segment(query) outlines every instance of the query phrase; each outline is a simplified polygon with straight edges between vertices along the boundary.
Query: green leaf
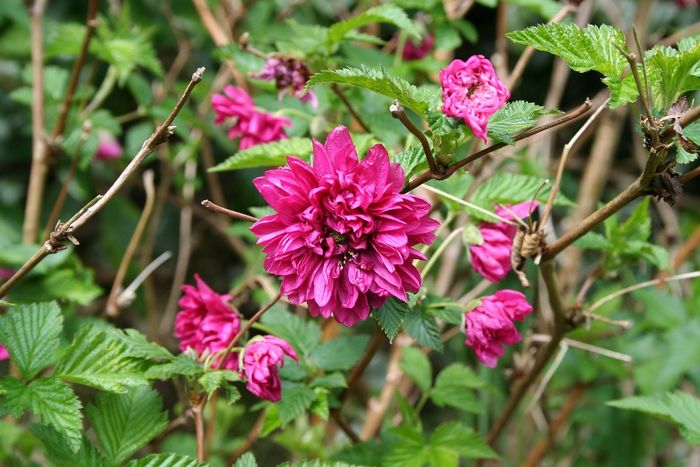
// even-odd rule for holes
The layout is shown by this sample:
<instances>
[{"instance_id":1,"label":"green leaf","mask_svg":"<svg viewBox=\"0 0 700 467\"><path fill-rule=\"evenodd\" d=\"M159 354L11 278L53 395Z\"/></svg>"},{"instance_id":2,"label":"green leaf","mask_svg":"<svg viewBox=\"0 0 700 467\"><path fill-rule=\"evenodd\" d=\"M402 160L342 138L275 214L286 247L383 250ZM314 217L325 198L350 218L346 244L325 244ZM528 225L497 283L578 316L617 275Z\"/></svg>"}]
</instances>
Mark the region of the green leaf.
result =
<instances>
[{"instance_id":1,"label":"green leaf","mask_svg":"<svg viewBox=\"0 0 700 467\"><path fill-rule=\"evenodd\" d=\"M611 244L606 237L598 233L594 232L588 232L573 243L573 246L578 248L585 249L595 249L606 250L610 248Z\"/></svg>"},{"instance_id":2,"label":"green leaf","mask_svg":"<svg viewBox=\"0 0 700 467\"><path fill-rule=\"evenodd\" d=\"M479 435L469 428L456 421L444 423L438 426L432 434L430 438L430 443L432 450L443 451L451 451L460 456L466 458L481 458L496 459L498 456Z\"/></svg>"},{"instance_id":3,"label":"green leaf","mask_svg":"<svg viewBox=\"0 0 700 467\"><path fill-rule=\"evenodd\" d=\"M434 317L418 309L414 309L407 314L404 326L407 333L419 344L440 352L443 350L443 345L438 327Z\"/></svg>"},{"instance_id":4,"label":"green leaf","mask_svg":"<svg viewBox=\"0 0 700 467\"><path fill-rule=\"evenodd\" d=\"M77 56L87 29L84 24L76 23L68 23L60 22L55 30L48 34L46 43L45 56L48 58L60 55Z\"/></svg>"},{"instance_id":5,"label":"green leaf","mask_svg":"<svg viewBox=\"0 0 700 467\"><path fill-rule=\"evenodd\" d=\"M688 443L700 446L700 400L692 395L682 392L670 392L655 396L639 396L608 402L608 405L619 408L644 412L671 422L678 425L681 433Z\"/></svg>"},{"instance_id":6,"label":"green leaf","mask_svg":"<svg viewBox=\"0 0 700 467\"><path fill-rule=\"evenodd\" d=\"M166 428L167 424L167 414L163 411L161 398L156 391L146 386L131 388L126 394L99 394L96 399L95 404L87 406L87 415L95 431L98 442L105 457L109 463L113 465L122 463Z\"/></svg>"},{"instance_id":7,"label":"green leaf","mask_svg":"<svg viewBox=\"0 0 700 467\"><path fill-rule=\"evenodd\" d=\"M226 384L223 388L223 396L228 405L232 405L236 403L241 397L240 392L236 386L232 384Z\"/></svg>"},{"instance_id":8,"label":"green leaf","mask_svg":"<svg viewBox=\"0 0 700 467\"><path fill-rule=\"evenodd\" d=\"M240 378L235 371L227 370L215 370L213 371L208 371L201 376L198 380L199 383L207 393L209 397L219 388L228 382L240 381Z\"/></svg>"},{"instance_id":9,"label":"green leaf","mask_svg":"<svg viewBox=\"0 0 700 467\"><path fill-rule=\"evenodd\" d=\"M150 367L145 373L145 377L148 379L157 379L164 380L172 378L176 376L190 376L197 375L203 372L202 368L189 354L180 354L170 362Z\"/></svg>"},{"instance_id":10,"label":"green leaf","mask_svg":"<svg viewBox=\"0 0 700 467\"><path fill-rule=\"evenodd\" d=\"M339 388L343 388L347 387L347 382L344 375L338 372L328 374L319 376L313 379L310 384L311 387Z\"/></svg>"},{"instance_id":11,"label":"green leaf","mask_svg":"<svg viewBox=\"0 0 700 467\"><path fill-rule=\"evenodd\" d=\"M44 445L46 452L48 458L55 467L73 467L77 466L94 467L101 467L106 466L105 460L97 449L85 436L81 436L81 444L79 450L75 453L70 447L69 439L51 427L44 426L36 424L32 424L31 431Z\"/></svg>"},{"instance_id":12,"label":"green leaf","mask_svg":"<svg viewBox=\"0 0 700 467\"><path fill-rule=\"evenodd\" d=\"M48 302L23 305L19 305L11 309L4 317L0 317L0 341L8 350L12 360L26 379L31 379L41 370L50 364L55 359L59 345L59 336L62 330L63 320L59 307L55 302Z\"/></svg>"},{"instance_id":13,"label":"green leaf","mask_svg":"<svg viewBox=\"0 0 700 467\"><path fill-rule=\"evenodd\" d=\"M554 17L561 8L561 4L554 0L505 0L506 2L521 8L530 10L537 13L543 18L549 20ZM493 2L495 7L495 2Z\"/></svg>"},{"instance_id":14,"label":"green leaf","mask_svg":"<svg viewBox=\"0 0 700 467\"><path fill-rule=\"evenodd\" d=\"M279 306L275 306L265 313L261 319L262 323L275 335L285 340L301 351L303 355L308 356L319 343L321 336L321 330L318 324L311 320L306 320L294 314L289 312L283 307Z\"/></svg>"},{"instance_id":15,"label":"green leaf","mask_svg":"<svg viewBox=\"0 0 700 467\"><path fill-rule=\"evenodd\" d=\"M427 160L424 152L422 146L411 146L395 154L392 159L392 162L399 163L403 170L407 180L417 173L428 168Z\"/></svg>"},{"instance_id":16,"label":"green leaf","mask_svg":"<svg viewBox=\"0 0 700 467\"><path fill-rule=\"evenodd\" d=\"M143 361L130 356L129 348L125 342L115 337L110 330L98 329L89 326L85 326L79 330L70 346L66 350L55 368L55 375L64 380L112 392L126 392L129 387L148 384L147 380L143 374Z\"/></svg>"},{"instance_id":17,"label":"green leaf","mask_svg":"<svg viewBox=\"0 0 700 467\"><path fill-rule=\"evenodd\" d=\"M328 390L320 387L315 387L316 398L312 403L310 407L309 411L323 420L327 421L329 417L330 412L329 407L328 394Z\"/></svg>"},{"instance_id":18,"label":"green leaf","mask_svg":"<svg viewBox=\"0 0 700 467\"><path fill-rule=\"evenodd\" d=\"M415 39L420 39L419 31L403 10L395 5L387 3L369 9L362 13L352 18L333 24L328 30L328 34L327 38L329 46L342 41L350 31L357 29L368 24L377 23L387 23L392 24L403 30Z\"/></svg>"},{"instance_id":19,"label":"green leaf","mask_svg":"<svg viewBox=\"0 0 700 467\"><path fill-rule=\"evenodd\" d=\"M148 341L145 335L134 329L127 329L123 330L114 330L114 335L127 345L128 353L130 357L140 358L155 361L167 361L172 360L176 357L163 347L155 343Z\"/></svg>"},{"instance_id":20,"label":"green leaf","mask_svg":"<svg viewBox=\"0 0 700 467\"><path fill-rule=\"evenodd\" d=\"M116 71L120 86L124 84L132 72L138 67L142 67L161 77L163 73L162 67L147 34L135 27L122 28L112 31L107 21L99 21L95 38L91 41L90 50L100 58L113 66Z\"/></svg>"},{"instance_id":21,"label":"green leaf","mask_svg":"<svg viewBox=\"0 0 700 467\"><path fill-rule=\"evenodd\" d=\"M698 157L698 153L690 152L686 151L679 143L675 145L677 151L676 156L676 162L679 164L688 164L694 162Z\"/></svg>"},{"instance_id":22,"label":"green leaf","mask_svg":"<svg viewBox=\"0 0 700 467\"><path fill-rule=\"evenodd\" d=\"M544 51L560 57L569 64L574 71L583 72L594 70L606 75L619 77L627 64L626 57L613 45L615 44L626 50L626 43L624 35L620 29L607 25L589 25L583 28L573 24L566 24L552 23L550 24L533 26L523 30L507 33L507 37L517 43L531 46L538 50Z\"/></svg>"},{"instance_id":23,"label":"green leaf","mask_svg":"<svg viewBox=\"0 0 700 467\"><path fill-rule=\"evenodd\" d=\"M433 88L418 88L402 78L393 76L384 68L372 68L362 65L358 68L349 67L337 70L327 70L318 72L311 77L307 84L307 89L320 84L330 84L334 83L350 85L367 89L397 100L405 107L409 108L426 119L429 108L437 108L441 100L438 92Z\"/></svg>"},{"instance_id":24,"label":"green leaf","mask_svg":"<svg viewBox=\"0 0 700 467\"><path fill-rule=\"evenodd\" d=\"M200 462L193 458L185 455L170 453L163 453L159 454L152 454L140 459L133 460L127 464L127 467L206 467L210 464Z\"/></svg>"},{"instance_id":25,"label":"green leaf","mask_svg":"<svg viewBox=\"0 0 700 467\"><path fill-rule=\"evenodd\" d=\"M318 368L326 371L345 370L350 369L362 356L369 341L369 336L363 335L354 335L350 336L343 336L331 339L314 349L309 356L310 363Z\"/></svg>"},{"instance_id":26,"label":"green leaf","mask_svg":"<svg viewBox=\"0 0 700 467\"><path fill-rule=\"evenodd\" d=\"M257 145L238 152L211 169L212 172L217 172L235 170L247 168L272 167L287 165L287 156L294 156L305 160L309 160L312 152L312 144L310 139L305 137L294 137L273 142Z\"/></svg>"},{"instance_id":27,"label":"green leaf","mask_svg":"<svg viewBox=\"0 0 700 467\"><path fill-rule=\"evenodd\" d=\"M310 408L312 403L316 398L316 394L314 390L304 385L290 385L283 388L282 398L277 404L279 411L279 419L283 425L293 420L305 412Z\"/></svg>"},{"instance_id":28,"label":"green leaf","mask_svg":"<svg viewBox=\"0 0 700 467\"><path fill-rule=\"evenodd\" d=\"M436 379L435 385L431 391L431 398L436 405L442 407L447 405L462 410L475 413L481 412L483 408L473 391L470 390L481 388L486 385L469 368L462 364L458 363L453 363L440 372Z\"/></svg>"},{"instance_id":29,"label":"green leaf","mask_svg":"<svg viewBox=\"0 0 700 467\"><path fill-rule=\"evenodd\" d=\"M418 348L409 346L404 348L402 352L400 367L409 378L424 392L428 392L432 384L432 368L427 356Z\"/></svg>"},{"instance_id":30,"label":"green leaf","mask_svg":"<svg viewBox=\"0 0 700 467\"><path fill-rule=\"evenodd\" d=\"M254 456L251 452L247 452L240 457L239 457L232 467L258 467L257 461Z\"/></svg>"},{"instance_id":31,"label":"green leaf","mask_svg":"<svg viewBox=\"0 0 700 467\"><path fill-rule=\"evenodd\" d=\"M391 442L391 447L387 453L382 457L382 465L386 466L421 467L430 461L429 449L423 435L416 427L405 425L388 430Z\"/></svg>"},{"instance_id":32,"label":"green leaf","mask_svg":"<svg viewBox=\"0 0 700 467\"><path fill-rule=\"evenodd\" d=\"M406 316L410 310L408 304L393 297L391 297L378 309L372 310L372 315L378 323L390 342L391 343L400 330Z\"/></svg>"},{"instance_id":33,"label":"green leaf","mask_svg":"<svg viewBox=\"0 0 700 467\"><path fill-rule=\"evenodd\" d=\"M560 114L562 113L555 109L548 109L530 102L521 101L508 102L490 117L488 125L488 136L497 142L503 142L509 144L515 144L513 136L536 125L539 118L545 115Z\"/></svg>"},{"instance_id":34,"label":"green leaf","mask_svg":"<svg viewBox=\"0 0 700 467\"><path fill-rule=\"evenodd\" d=\"M683 94L689 91L700 89L700 78L697 71L700 63L700 42L695 38L688 38L685 42L678 44L678 48L657 45L646 54L646 67L654 99L655 107L661 110L665 110L669 107Z\"/></svg>"},{"instance_id":35,"label":"green leaf","mask_svg":"<svg viewBox=\"0 0 700 467\"><path fill-rule=\"evenodd\" d=\"M81 404L71 387L54 377L41 378L33 381L28 385L24 385L14 377L7 377L0 380L0 392L2 396L0 400L0 411L7 412L16 417L20 417L26 409L39 418L42 424L51 426L64 436L72 452L78 452L82 441L82 423Z\"/></svg>"}]
</instances>

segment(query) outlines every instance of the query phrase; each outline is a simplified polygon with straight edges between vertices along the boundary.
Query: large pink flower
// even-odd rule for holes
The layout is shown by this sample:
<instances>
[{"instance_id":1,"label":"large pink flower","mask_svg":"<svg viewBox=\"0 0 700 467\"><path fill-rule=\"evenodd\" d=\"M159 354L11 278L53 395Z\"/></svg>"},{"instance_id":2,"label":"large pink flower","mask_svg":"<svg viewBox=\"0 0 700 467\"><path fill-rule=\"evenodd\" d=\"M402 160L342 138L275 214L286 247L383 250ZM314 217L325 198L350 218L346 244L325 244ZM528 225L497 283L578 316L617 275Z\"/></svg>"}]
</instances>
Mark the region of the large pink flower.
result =
<instances>
[{"instance_id":1,"label":"large pink flower","mask_svg":"<svg viewBox=\"0 0 700 467\"><path fill-rule=\"evenodd\" d=\"M426 201L413 195L400 193L405 181L404 172L398 164L391 164L385 148L381 144L372 147L360 163L348 130L341 126L329 133L325 146L314 139L313 167L296 157L288 157L288 167L268 171L254 182L259 192L277 213L261 219L251 227L267 256L264 264L267 271L282 278L282 292L294 304L307 303L312 316L332 317L348 327L368 317L371 308L378 308L391 296L407 302L407 292L417 292L421 285L421 276L412 263L416 259L425 259L424 255L412 247L418 243L431 244L435 237L434 231L438 223L427 216L432 206Z\"/></svg>"},{"instance_id":2,"label":"large pink flower","mask_svg":"<svg viewBox=\"0 0 700 467\"><path fill-rule=\"evenodd\" d=\"M220 125L232 118L233 122L228 136L231 140L240 136L239 149L245 149L260 144L271 142L287 138L284 128L291 126L291 122L287 117L274 115L258 110L250 96L241 88L229 85L224 88L224 95L216 94L212 95L212 106L215 112L215 123Z\"/></svg>"},{"instance_id":3,"label":"large pink flower","mask_svg":"<svg viewBox=\"0 0 700 467\"><path fill-rule=\"evenodd\" d=\"M310 91L305 91L305 86L311 75L311 71L305 63L297 59L289 57L276 57L268 59L264 67L259 73L253 74L254 77L265 80L274 80L281 99L287 92L297 98L302 102L310 102L313 107L317 107L317 99L314 93Z\"/></svg>"},{"instance_id":4,"label":"large pink flower","mask_svg":"<svg viewBox=\"0 0 700 467\"><path fill-rule=\"evenodd\" d=\"M284 354L298 362L298 357L293 349L285 340L266 334L261 340L254 340L245 347L243 355L243 368L246 379L246 387L252 393L261 398L275 402L281 399L281 385L279 377L279 367L284 366Z\"/></svg>"},{"instance_id":5,"label":"large pink flower","mask_svg":"<svg viewBox=\"0 0 700 467\"><path fill-rule=\"evenodd\" d=\"M201 356L207 349L210 354L226 349L233 338L240 330L240 318L227 302L232 298L228 295L216 293L195 273L196 286L188 285L181 286L184 294L179 301L181 311L177 314L175 324L175 335L180 341L180 349L184 351L188 348L192 348ZM220 368L237 369L238 363L236 355L230 354ZM220 367L218 359L212 364L216 368Z\"/></svg>"},{"instance_id":6,"label":"large pink flower","mask_svg":"<svg viewBox=\"0 0 700 467\"><path fill-rule=\"evenodd\" d=\"M493 114L509 99L510 95L509 91L497 76L491 62L481 55L473 55L467 61L453 60L447 68L442 69L439 76L443 94L443 100L442 111L446 116L462 118L471 129L474 135L482 140L486 141L488 119Z\"/></svg>"},{"instance_id":7,"label":"large pink flower","mask_svg":"<svg viewBox=\"0 0 700 467\"><path fill-rule=\"evenodd\" d=\"M511 253L513 241L518 229L513 225L501 221L496 223L482 222L479 228L484 242L479 245L470 245L471 260L473 268L486 279L496 284L506 277L511 268ZM527 201L517 205L508 207L510 211L521 219L529 214L528 210L537 206L536 202ZM512 219L512 214L500 207L496 207L497 214L506 219Z\"/></svg>"},{"instance_id":8,"label":"large pink flower","mask_svg":"<svg viewBox=\"0 0 700 467\"><path fill-rule=\"evenodd\" d=\"M521 340L521 335L515 327L513 321L521 321L532 311L532 307L526 300L525 296L520 292L512 290L500 290L493 295L482 298L480 305L465 314L465 332L467 336L466 345L474 349L477 357L484 365L492 368L496 366L498 358L504 354L503 346L515 344Z\"/></svg>"}]
</instances>

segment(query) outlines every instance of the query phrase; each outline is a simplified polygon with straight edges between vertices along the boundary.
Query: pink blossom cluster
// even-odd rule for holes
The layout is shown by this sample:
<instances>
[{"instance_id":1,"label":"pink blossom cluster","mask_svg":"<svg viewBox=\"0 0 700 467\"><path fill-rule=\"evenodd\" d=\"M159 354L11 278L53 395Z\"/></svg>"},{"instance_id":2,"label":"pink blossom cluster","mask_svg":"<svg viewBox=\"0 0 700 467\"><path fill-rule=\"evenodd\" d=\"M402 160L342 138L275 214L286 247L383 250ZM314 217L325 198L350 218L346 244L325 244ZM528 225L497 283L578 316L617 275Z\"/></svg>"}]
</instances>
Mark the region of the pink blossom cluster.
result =
<instances>
[{"instance_id":1,"label":"pink blossom cluster","mask_svg":"<svg viewBox=\"0 0 700 467\"><path fill-rule=\"evenodd\" d=\"M314 93L310 91L305 92L305 86L311 75L311 71L305 63L297 59L286 57L275 57L268 59L264 67L259 73L253 74L253 77L265 80L274 80L279 93L280 100L287 93L296 97L302 102L310 102L313 107L317 107L317 99Z\"/></svg>"},{"instance_id":2,"label":"pink blossom cluster","mask_svg":"<svg viewBox=\"0 0 700 467\"><path fill-rule=\"evenodd\" d=\"M284 128L292 125L291 121L287 117L274 115L258 110L252 99L244 89L227 84L224 88L224 94L213 94L212 99L212 106L215 112L215 124L223 124L231 119L233 122L228 135L231 140L240 137L239 148L244 149L260 144L271 142L287 138Z\"/></svg>"},{"instance_id":3,"label":"pink blossom cluster","mask_svg":"<svg viewBox=\"0 0 700 467\"><path fill-rule=\"evenodd\" d=\"M466 345L474 349L477 357L484 365L492 368L496 366L498 358L504 354L503 346L515 344L522 338L512 321L521 321L532 311L532 307L521 292L505 289L481 299L480 304L465 314L465 321Z\"/></svg>"},{"instance_id":4,"label":"pink blossom cluster","mask_svg":"<svg viewBox=\"0 0 700 467\"><path fill-rule=\"evenodd\" d=\"M391 296L407 302L407 292L417 292L421 285L421 275L412 263L417 259L424 260L425 256L413 247L419 243L430 244L434 239L437 222L429 218L430 204L417 196L400 193L406 180L400 165L391 163L383 145L374 145L363 160L359 160L348 130L341 126L330 133L325 144L313 140L313 165L290 155L287 167L268 171L253 184L276 213L262 218L251 227L267 256L263 265L267 271L282 278L281 292L294 304L306 303L312 316L332 317L347 327L367 318L371 308L378 308Z\"/></svg>"},{"instance_id":5,"label":"pink blossom cluster","mask_svg":"<svg viewBox=\"0 0 700 467\"><path fill-rule=\"evenodd\" d=\"M443 99L442 111L446 116L462 118L471 129L475 136L485 141L487 134L487 128L489 117L502 107L510 96L510 92L499 79L490 61L481 55L473 55L466 61L454 60L445 68L441 70L439 78L442 87Z\"/></svg>"},{"instance_id":6,"label":"pink blossom cluster","mask_svg":"<svg viewBox=\"0 0 700 467\"><path fill-rule=\"evenodd\" d=\"M279 376L279 368L283 366L285 354L297 362L298 358L293 348L285 340L269 335L260 338L251 340L246 347L243 354L243 369L246 379L246 387L253 394L263 399L275 402L281 399L281 384Z\"/></svg>"},{"instance_id":7,"label":"pink blossom cluster","mask_svg":"<svg viewBox=\"0 0 700 467\"><path fill-rule=\"evenodd\" d=\"M485 278L493 283L497 283L504 279L512 268L511 263L511 253L513 241L517 231L517 226L501 221L496 223L482 222L479 229L484 242L478 245L470 245L469 249L473 268ZM536 208L537 202L527 201L511 207L507 210L497 206L496 213L501 217L507 219L513 219L512 214L522 219L530 214L530 210Z\"/></svg>"}]
</instances>

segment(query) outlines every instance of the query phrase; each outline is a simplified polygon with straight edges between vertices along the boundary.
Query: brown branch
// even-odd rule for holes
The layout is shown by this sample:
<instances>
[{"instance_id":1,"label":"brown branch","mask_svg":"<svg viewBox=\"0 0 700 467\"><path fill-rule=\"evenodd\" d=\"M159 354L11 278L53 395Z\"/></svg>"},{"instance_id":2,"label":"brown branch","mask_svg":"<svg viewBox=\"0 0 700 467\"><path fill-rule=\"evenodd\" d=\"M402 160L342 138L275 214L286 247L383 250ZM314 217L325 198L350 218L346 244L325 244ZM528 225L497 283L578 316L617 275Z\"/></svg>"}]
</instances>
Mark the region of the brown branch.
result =
<instances>
[{"instance_id":1,"label":"brown branch","mask_svg":"<svg viewBox=\"0 0 700 467\"><path fill-rule=\"evenodd\" d=\"M362 128L366 133L372 133L369 127L364 121L358 112L354 107L352 103L347 97L342 90L337 84L332 84L331 87L332 91L338 96L357 122Z\"/></svg>"},{"instance_id":2,"label":"brown branch","mask_svg":"<svg viewBox=\"0 0 700 467\"><path fill-rule=\"evenodd\" d=\"M201 202L201 205L205 208L218 213L224 214L235 219L251 222L257 222L259 219L253 216L242 213L224 208L206 199Z\"/></svg>"},{"instance_id":3,"label":"brown branch","mask_svg":"<svg viewBox=\"0 0 700 467\"><path fill-rule=\"evenodd\" d=\"M265 411L262 411L243 442L231 455L227 460L227 464L231 465L235 464L236 460L246 452L250 450L259 437L265 418Z\"/></svg>"},{"instance_id":4,"label":"brown branch","mask_svg":"<svg viewBox=\"0 0 700 467\"><path fill-rule=\"evenodd\" d=\"M362 441L361 439L348 423L342 416L340 412L336 410L331 411L331 416L337 425L348 437L353 443L358 443Z\"/></svg>"},{"instance_id":5,"label":"brown branch","mask_svg":"<svg viewBox=\"0 0 700 467\"><path fill-rule=\"evenodd\" d=\"M136 250L141 243L141 238L152 213L155 199L154 175L152 170L146 170L143 175L143 183L146 195L146 200L141 215L117 270L113 283L105 308L105 313L107 317L114 319L118 317L121 309L121 305L118 299L121 292L124 279L132 258Z\"/></svg>"},{"instance_id":6,"label":"brown branch","mask_svg":"<svg viewBox=\"0 0 700 467\"><path fill-rule=\"evenodd\" d=\"M592 106L590 100L587 99L584 103L570 112L557 119L532 128L524 131L513 137L513 141L519 141L539 133L550 129L568 124L585 115ZM440 178L447 178L466 165L508 145L505 143L497 143L452 164L446 169L444 175ZM414 178L401 192L406 193L434 178L433 174L430 170L426 170Z\"/></svg>"},{"instance_id":7,"label":"brown branch","mask_svg":"<svg viewBox=\"0 0 700 467\"><path fill-rule=\"evenodd\" d=\"M406 114L403 108L398 101L394 101L389 108L392 116L400 121L411 133L417 137L421 144L428 163L429 169L433 176L437 176L441 175L442 171L437 165L431 149L430 144L424 133L413 124Z\"/></svg>"},{"instance_id":8,"label":"brown branch","mask_svg":"<svg viewBox=\"0 0 700 467\"><path fill-rule=\"evenodd\" d=\"M197 454L197 461L206 461L204 415L204 410L207 402L207 398L205 394L191 394L190 399L191 407L195 423Z\"/></svg>"}]
</instances>

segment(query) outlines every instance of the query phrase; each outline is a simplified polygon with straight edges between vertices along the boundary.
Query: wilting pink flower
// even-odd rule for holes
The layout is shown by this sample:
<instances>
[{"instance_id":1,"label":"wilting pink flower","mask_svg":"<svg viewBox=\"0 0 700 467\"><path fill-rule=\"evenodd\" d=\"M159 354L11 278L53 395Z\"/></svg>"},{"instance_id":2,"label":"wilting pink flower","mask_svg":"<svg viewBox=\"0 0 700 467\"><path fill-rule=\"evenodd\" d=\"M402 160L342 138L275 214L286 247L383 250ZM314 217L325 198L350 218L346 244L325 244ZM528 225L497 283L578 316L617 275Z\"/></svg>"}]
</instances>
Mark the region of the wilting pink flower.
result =
<instances>
[{"instance_id":1,"label":"wilting pink flower","mask_svg":"<svg viewBox=\"0 0 700 467\"><path fill-rule=\"evenodd\" d=\"M410 39L405 42L402 54L402 59L407 61L414 60L419 60L427 56L432 51L435 40L433 33L429 33L422 38L420 42L416 43Z\"/></svg>"},{"instance_id":2,"label":"wilting pink flower","mask_svg":"<svg viewBox=\"0 0 700 467\"><path fill-rule=\"evenodd\" d=\"M276 57L268 59L264 67L259 73L253 74L254 77L265 80L274 80L279 93L280 100L287 93L296 97L302 102L310 102L313 107L317 107L317 100L315 94L311 91L305 92L304 88L311 75L311 71L305 63L297 59L280 57Z\"/></svg>"},{"instance_id":3,"label":"wilting pink flower","mask_svg":"<svg viewBox=\"0 0 700 467\"><path fill-rule=\"evenodd\" d=\"M184 351L190 347L201 355L207 350L210 354L225 350L233 338L240 331L240 318L227 302L231 299L230 295L216 293L201 279L199 275L195 274L196 287L191 285L183 285L182 289L184 293L179 302L180 312L176 315L175 328L175 335L180 341L180 349ZM236 369L238 365L237 356L231 353L220 368ZM212 364L216 368L220 367L218 359Z\"/></svg>"},{"instance_id":4,"label":"wilting pink flower","mask_svg":"<svg viewBox=\"0 0 700 467\"><path fill-rule=\"evenodd\" d=\"M329 134L325 145L313 140L313 166L295 157L288 157L288 167L268 171L253 183L276 213L261 219L251 227L267 256L264 264L267 271L282 278L282 292L294 304L308 303L309 312L314 316L333 317L347 327L368 317L371 308L378 308L391 296L407 302L406 292L417 292L421 285L421 276L412 263L416 259L426 260L425 256L412 247L419 243L432 244L437 222L429 218L430 204L417 196L400 193L405 181L404 172L398 164L391 164L385 148L381 144L372 147L360 163L348 130L341 125Z\"/></svg>"},{"instance_id":5,"label":"wilting pink flower","mask_svg":"<svg viewBox=\"0 0 700 467\"><path fill-rule=\"evenodd\" d=\"M469 250L471 254L472 267L485 278L493 283L497 283L506 277L508 273L512 268L510 259L513 241L518 229L513 225L501 221L496 223L482 222L479 228L484 242L479 245L470 245ZM524 218L529 214L529 210L537 206L537 202L526 201L517 205L509 206L509 211L520 218ZM500 207L496 207L496 213L504 219L513 219L512 214Z\"/></svg>"},{"instance_id":6,"label":"wilting pink flower","mask_svg":"<svg viewBox=\"0 0 700 467\"><path fill-rule=\"evenodd\" d=\"M291 121L283 116L278 116L263 112L257 109L251 97L241 88L229 85L224 88L224 95L216 94L212 95L212 106L215 112L215 123L221 124L230 119L234 120L228 135L231 140L240 136L239 149L245 149L260 144L287 138L284 127L291 126Z\"/></svg>"},{"instance_id":7,"label":"wilting pink flower","mask_svg":"<svg viewBox=\"0 0 700 467\"><path fill-rule=\"evenodd\" d=\"M442 69L439 76L443 94L443 102L442 111L446 116L462 118L471 129L474 135L482 140L486 141L488 119L493 114L509 99L510 95L509 91L497 76L491 62L481 55L473 55L467 61L453 60L447 68Z\"/></svg>"},{"instance_id":8,"label":"wilting pink flower","mask_svg":"<svg viewBox=\"0 0 700 467\"><path fill-rule=\"evenodd\" d=\"M482 298L480 304L465 315L465 332L467 336L466 345L474 349L477 357L484 365L492 368L496 366L498 358L504 354L503 346L515 344L521 340L521 335L515 327L513 321L521 321L532 311L532 307L526 300L525 296L520 292L512 290L501 290L492 295Z\"/></svg>"},{"instance_id":9,"label":"wilting pink flower","mask_svg":"<svg viewBox=\"0 0 700 467\"><path fill-rule=\"evenodd\" d=\"M245 347L243 355L243 368L247 382L246 387L252 393L261 398L275 402L281 399L281 386L279 376L279 367L284 366L284 354L298 362L298 358L294 350L285 340L266 334L261 340L254 340Z\"/></svg>"},{"instance_id":10,"label":"wilting pink flower","mask_svg":"<svg viewBox=\"0 0 700 467\"><path fill-rule=\"evenodd\" d=\"M121 145L111 133L104 131L98 131L99 143L95 155L97 159L104 160L112 160L121 157L123 150Z\"/></svg>"}]
</instances>

